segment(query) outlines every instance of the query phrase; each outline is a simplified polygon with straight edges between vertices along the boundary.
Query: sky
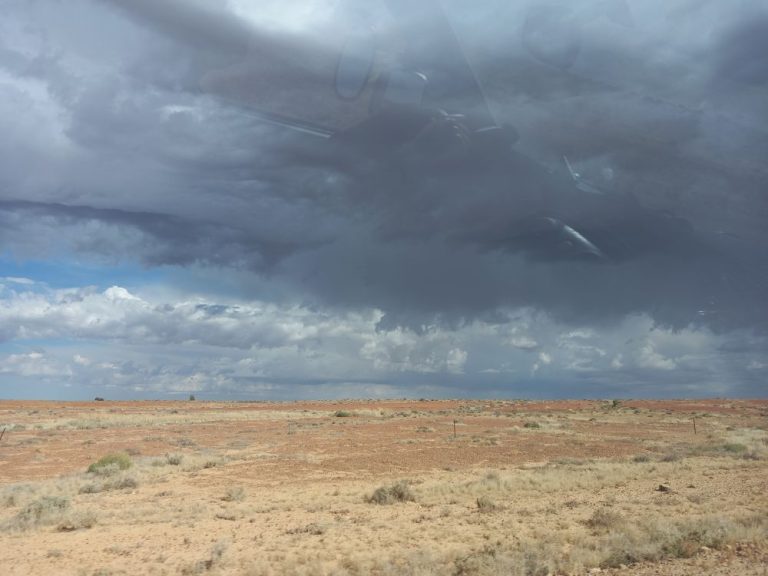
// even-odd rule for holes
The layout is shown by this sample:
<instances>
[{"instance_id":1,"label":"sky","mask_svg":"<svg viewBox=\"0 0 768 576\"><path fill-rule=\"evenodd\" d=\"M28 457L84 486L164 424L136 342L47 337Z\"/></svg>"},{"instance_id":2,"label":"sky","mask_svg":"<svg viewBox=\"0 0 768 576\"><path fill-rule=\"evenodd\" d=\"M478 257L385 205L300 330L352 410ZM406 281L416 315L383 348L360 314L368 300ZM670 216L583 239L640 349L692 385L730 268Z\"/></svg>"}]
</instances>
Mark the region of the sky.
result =
<instances>
[{"instance_id":1,"label":"sky","mask_svg":"<svg viewBox=\"0 0 768 576\"><path fill-rule=\"evenodd\" d=\"M269 104L310 116L325 113L316 86L329 79L307 71L346 36L372 35L386 42L398 22L420 31L418 59L450 114L475 105L438 41L438 27L424 23L424 13L396 0L397 15L376 1L311 0L1 0L0 39L0 398L79 399L112 398L272 399L414 397L609 398L668 397L765 397L768 390L768 17L762 1L626 0L444 2L445 12L481 85L491 115L517 133L513 154L486 170L448 168L416 143L385 159L346 155L311 136L266 122L254 111ZM537 227L554 214L611 253L610 261L591 262L554 255ZM565 174L563 156L599 193L571 191L551 174ZM249 83L228 85L233 73L250 71ZM296 59L276 46L301 47L306 58ZM332 103L355 116L353 104Z\"/></svg>"}]
</instances>

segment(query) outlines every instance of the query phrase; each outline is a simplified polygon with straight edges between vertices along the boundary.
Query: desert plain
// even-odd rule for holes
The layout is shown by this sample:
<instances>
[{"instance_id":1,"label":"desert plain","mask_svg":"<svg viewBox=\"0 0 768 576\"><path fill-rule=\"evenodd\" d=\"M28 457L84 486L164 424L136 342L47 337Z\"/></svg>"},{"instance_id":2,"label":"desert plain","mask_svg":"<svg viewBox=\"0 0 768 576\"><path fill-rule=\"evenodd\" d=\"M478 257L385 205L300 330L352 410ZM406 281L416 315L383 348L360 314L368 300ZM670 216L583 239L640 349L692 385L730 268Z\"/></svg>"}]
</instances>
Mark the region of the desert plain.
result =
<instances>
[{"instance_id":1,"label":"desert plain","mask_svg":"<svg viewBox=\"0 0 768 576\"><path fill-rule=\"evenodd\" d=\"M0 401L0 546L0 572L4 575L70 574L79 575L343 575L388 574L507 575L605 574L614 575L768 575L768 400L477 401L424 399L287 402L126 401L70 402Z\"/></svg>"}]
</instances>

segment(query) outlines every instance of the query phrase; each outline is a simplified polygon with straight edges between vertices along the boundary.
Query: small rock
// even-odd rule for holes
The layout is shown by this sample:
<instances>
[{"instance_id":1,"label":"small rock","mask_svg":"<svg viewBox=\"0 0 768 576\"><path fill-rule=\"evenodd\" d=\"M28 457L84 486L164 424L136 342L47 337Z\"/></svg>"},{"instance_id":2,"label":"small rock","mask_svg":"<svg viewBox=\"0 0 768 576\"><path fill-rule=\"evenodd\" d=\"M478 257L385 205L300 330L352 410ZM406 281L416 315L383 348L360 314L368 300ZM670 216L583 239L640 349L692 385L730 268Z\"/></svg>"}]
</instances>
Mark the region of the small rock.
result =
<instances>
[{"instance_id":1,"label":"small rock","mask_svg":"<svg viewBox=\"0 0 768 576\"><path fill-rule=\"evenodd\" d=\"M657 489L657 491L662 492L670 492L671 490L672 489L668 486L663 484L660 484Z\"/></svg>"}]
</instances>

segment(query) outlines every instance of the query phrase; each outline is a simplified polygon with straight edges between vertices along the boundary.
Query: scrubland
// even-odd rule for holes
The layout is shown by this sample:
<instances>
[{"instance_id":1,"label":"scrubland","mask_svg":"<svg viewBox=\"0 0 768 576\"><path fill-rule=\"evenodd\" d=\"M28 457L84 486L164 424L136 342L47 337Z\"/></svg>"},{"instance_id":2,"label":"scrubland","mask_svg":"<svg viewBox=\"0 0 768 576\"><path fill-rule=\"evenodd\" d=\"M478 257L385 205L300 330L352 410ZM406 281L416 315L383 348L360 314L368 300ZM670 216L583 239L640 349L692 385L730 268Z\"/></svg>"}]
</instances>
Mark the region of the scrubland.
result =
<instances>
[{"instance_id":1,"label":"scrubland","mask_svg":"<svg viewBox=\"0 0 768 576\"><path fill-rule=\"evenodd\" d=\"M349 401L339 402L253 403L175 402L0 402L0 430L7 430L0 443L0 571L4 574L129 574L358 575L369 574L532 575L563 574L768 574L768 401L396 401Z\"/></svg>"}]
</instances>

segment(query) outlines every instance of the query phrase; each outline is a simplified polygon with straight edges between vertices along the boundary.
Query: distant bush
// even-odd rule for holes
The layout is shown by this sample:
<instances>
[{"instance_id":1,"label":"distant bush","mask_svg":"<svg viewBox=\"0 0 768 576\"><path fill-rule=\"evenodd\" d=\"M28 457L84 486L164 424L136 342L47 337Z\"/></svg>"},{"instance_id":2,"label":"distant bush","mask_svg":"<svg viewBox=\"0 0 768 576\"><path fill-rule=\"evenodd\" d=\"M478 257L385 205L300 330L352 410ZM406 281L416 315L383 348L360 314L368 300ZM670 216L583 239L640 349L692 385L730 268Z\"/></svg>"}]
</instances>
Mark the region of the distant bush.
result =
<instances>
[{"instance_id":1,"label":"distant bush","mask_svg":"<svg viewBox=\"0 0 768 576\"><path fill-rule=\"evenodd\" d=\"M531 429L540 429L541 427L539 423L537 422L525 422L524 424L524 428Z\"/></svg>"},{"instance_id":2,"label":"distant bush","mask_svg":"<svg viewBox=\"0 0 768 576\"><path fill-rule=\"evenodd\" d=\"M415 501L415 497L411 490L408 481L400 481L394 484L376 489L372 495L367 498L367 502L383 505L392 504L398 502L402 502Z\"/></svg>"},{"instance_id":3,"label":"distant bush","mask_svg":"<svg viewBox=\"0 0 768 576\"><path fill-rule=\"evenodd\" d=\"M353 416L353 413L348 411L342 410L337 410L334 414L335 417L349 417Z\"/></svg>"},{"instance_id":4,"label":"distant bush","mask_svg":"<svg viewBox=\"0 0 768 576\"><path fill-rule=\"evenodd\" d=\"M132 466L132 462L129 456L124 453L115 453L111 454L108 454L89 466L86 472L105 476L110 475L120 470L126 470Z\"/></svg>"},{"instance_id":5,"label":"distant bush","mask_svg":"<svg viewBox=\"0 0 768 576\"><path fill-rule=\"evenodd\" d=\"M194 394L190 394L189 397L189 401L195 401L196 399L195 395Z\"/></svg>"}]
</instances>

